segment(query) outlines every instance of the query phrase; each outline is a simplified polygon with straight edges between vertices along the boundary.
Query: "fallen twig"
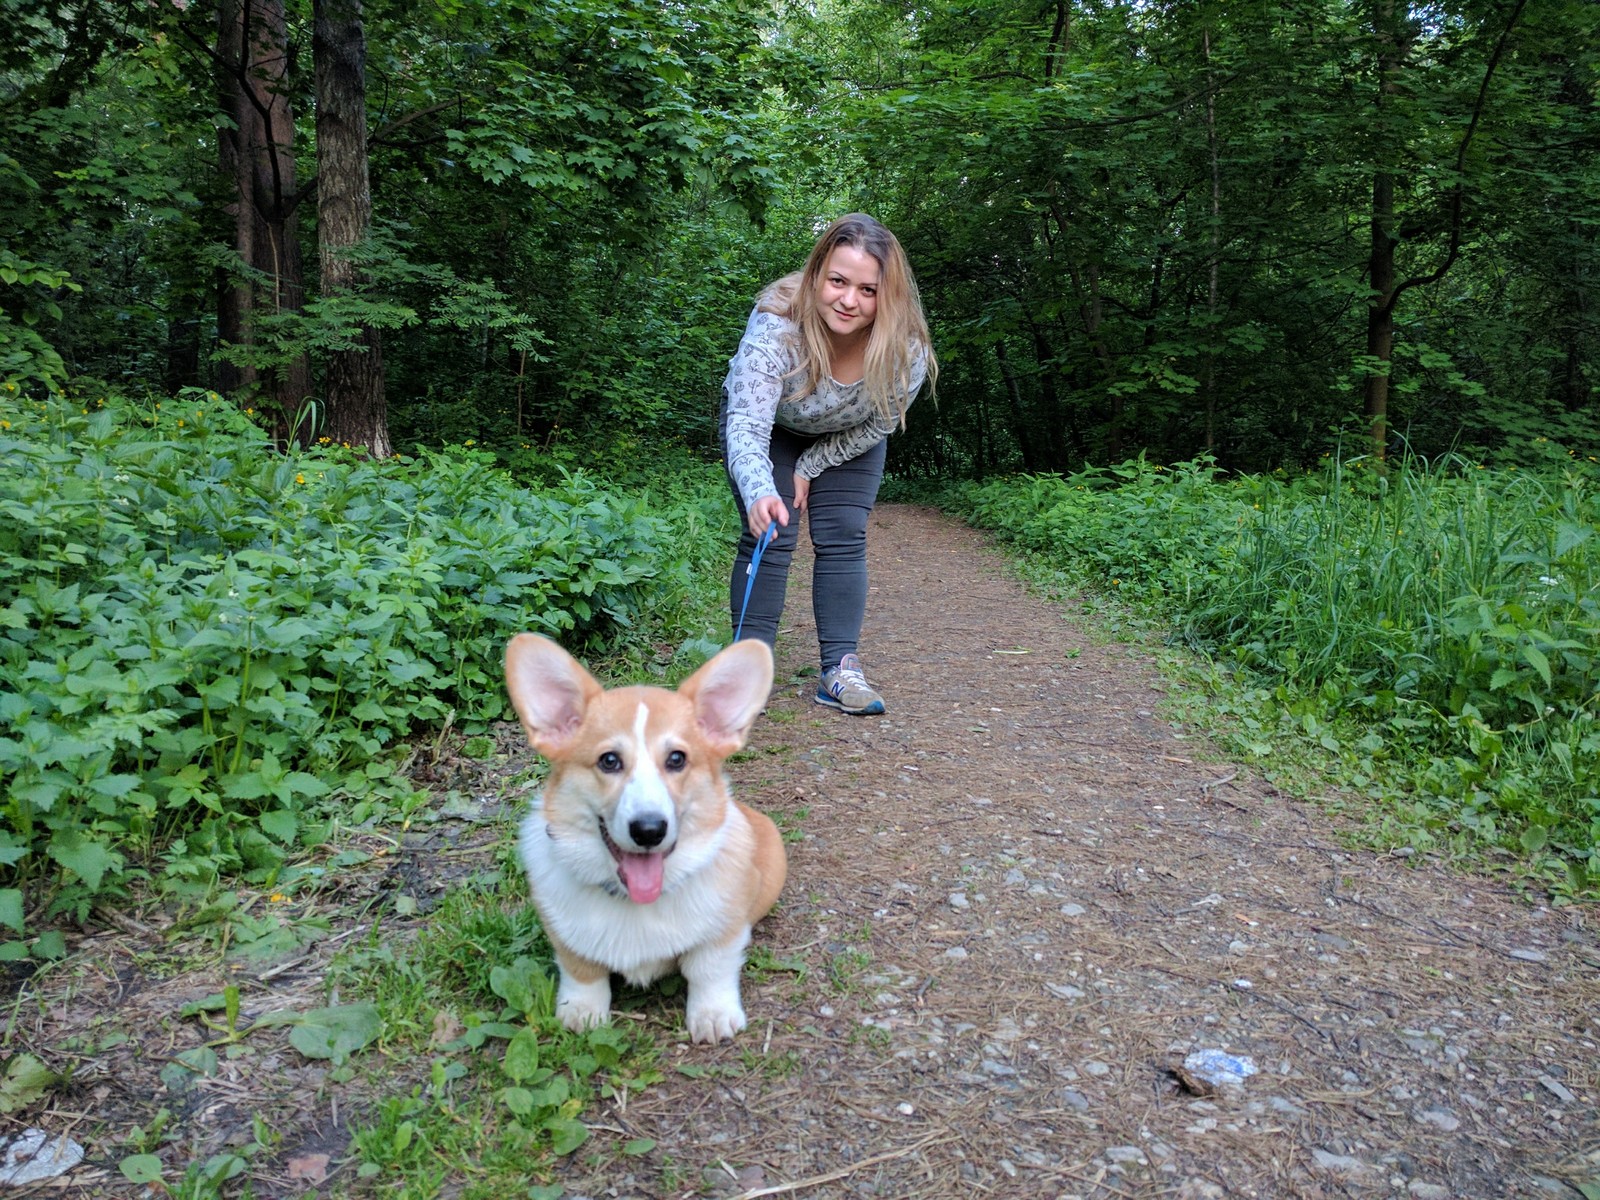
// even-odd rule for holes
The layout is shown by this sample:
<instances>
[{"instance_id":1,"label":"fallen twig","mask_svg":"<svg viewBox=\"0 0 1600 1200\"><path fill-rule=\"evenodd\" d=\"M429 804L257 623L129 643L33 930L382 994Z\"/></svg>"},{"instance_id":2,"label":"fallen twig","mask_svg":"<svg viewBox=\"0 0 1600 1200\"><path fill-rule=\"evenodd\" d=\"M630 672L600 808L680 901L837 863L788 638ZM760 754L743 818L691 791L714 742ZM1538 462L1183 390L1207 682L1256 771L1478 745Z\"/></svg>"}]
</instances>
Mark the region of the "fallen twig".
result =
<instances>
[{"instance_id":1,"label":"fallen twig","mask_svg":"<svg viewBox=\"0 0 1600 1200\"><path fill-rule=\"evenodd\" d=\"M780 1195L816 1186L844 1178L862 1169L907 1156L934 1144L954 1140L954 1134L938 1134L930 1136L915 1144L892 1151L874 1155L833 1171L786 1183L748 1190L739 1194L732 1200L757 1200L761 1197Z\"/></svg>"}]
</instances>

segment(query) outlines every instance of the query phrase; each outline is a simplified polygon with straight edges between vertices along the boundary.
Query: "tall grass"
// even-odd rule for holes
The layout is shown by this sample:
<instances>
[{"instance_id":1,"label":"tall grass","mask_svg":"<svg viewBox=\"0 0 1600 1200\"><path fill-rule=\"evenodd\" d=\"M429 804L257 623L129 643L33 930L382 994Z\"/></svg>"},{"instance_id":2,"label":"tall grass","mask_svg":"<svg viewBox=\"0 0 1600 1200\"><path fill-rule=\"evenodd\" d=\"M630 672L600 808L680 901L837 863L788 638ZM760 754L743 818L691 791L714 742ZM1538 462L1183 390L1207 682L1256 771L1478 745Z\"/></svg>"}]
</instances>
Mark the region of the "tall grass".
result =
<instances>
[{"instance_id":1,"label":"tall grass","mask_svg":"<svg viewBox=\"0 0 1600 1200\"><path fill-rule=\"evenodd\" d=\"M970 516L1092 588L1106 588L1150 608L1196 645L1269 681L1285 711L1392 784L1392 798L1423 806L1434 825L1565 861L1574 887L1600 882L1600 476L1576 455L1538 471L1487 471L1462 458L1406 459L1379 473L1366 462L1333 462L1325 471L1304 477L1224 478L1206 461L1164 469L1140 462L1074 476L1013 479L959 490L954 503ZM1360 737L1340 743L1325 728L1334 719L1359 728Z\"/></svg>"}]
</instances>

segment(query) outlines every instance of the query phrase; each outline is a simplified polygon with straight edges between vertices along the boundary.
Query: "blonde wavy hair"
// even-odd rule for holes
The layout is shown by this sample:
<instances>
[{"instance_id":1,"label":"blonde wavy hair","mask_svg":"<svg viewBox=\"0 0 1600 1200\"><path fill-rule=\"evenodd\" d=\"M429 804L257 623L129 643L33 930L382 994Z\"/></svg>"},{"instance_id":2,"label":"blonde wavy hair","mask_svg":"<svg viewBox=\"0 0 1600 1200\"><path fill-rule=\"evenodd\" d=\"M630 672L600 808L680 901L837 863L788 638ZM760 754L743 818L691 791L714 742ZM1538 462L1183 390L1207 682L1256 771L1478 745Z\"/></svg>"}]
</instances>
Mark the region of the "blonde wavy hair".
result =
<instances>
[{"instance_id":1,"label":"blonde wavy hair","mask_svg":"<svg viewBox=\"0 0 1600 1200\"><path fill-rule=\"evenodd\" d=\"M830 340L817 300L821 279L833 250L842 245L870 255L880 266L876 314L869 332L864 368L865 393L880 415L904 428L906 410L913 398L910 381L915 347L921 349L926 365L926 382L931 394L935 386L938 369L913 272L898 240L884 225L866 214L854 213L837 218L820 235L801 270L774 281L759 294L757 308L790 319L800 332L800 361L790 374L803 376L814 385L830 374Z\"/></svg>"}]
</instances>

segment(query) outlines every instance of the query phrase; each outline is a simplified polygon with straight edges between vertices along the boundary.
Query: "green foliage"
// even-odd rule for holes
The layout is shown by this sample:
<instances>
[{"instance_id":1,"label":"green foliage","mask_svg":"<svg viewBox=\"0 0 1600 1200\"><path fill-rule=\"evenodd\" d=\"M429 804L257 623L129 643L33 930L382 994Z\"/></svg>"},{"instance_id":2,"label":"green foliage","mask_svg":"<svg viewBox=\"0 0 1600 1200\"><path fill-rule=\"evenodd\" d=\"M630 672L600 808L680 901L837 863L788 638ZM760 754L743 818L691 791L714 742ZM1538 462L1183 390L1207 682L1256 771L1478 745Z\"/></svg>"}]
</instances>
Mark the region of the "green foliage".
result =
<instances>
[{"instance_id":1,"label":"green foliage","mask_svg":"<svg viewBox=\"0 0 1600 1200\"><path fill-rule=\"evenodd\" d=\"M1347 761L1363 783L1383 777L1389 798L1432 811L1432 823L1568 865L1573 889L1600 886L1600 536L1600 472L1592 461L1554 450L1559 463L1538 471L1488 470L1463 459L1412 460L1381 474L1364 461L1338 462L1306 477L1221 477L1206 460L1163 469L1142 461L1068 477L1038 476L963 487L950 495L960 511L1090 589L1113 592L1175 626L1189 642L1258 679L1289 724ZM1264 732L1244 737L1244 749L1265 752Z\"/></svg>"},{"instance_id":2,"label":"green foliage","mask_svg":"<svg viewBox=\"0 0 1600 1200\"><path fill-rule=\"evenodd\" d=\"M0 388L9 396L59 389L68 374L59 354L37 329L44 321L60 321L63 311L49 295L58 290L81 291L80 285L70 279L64 270L20 259L4 246L0 246L0 284L4 284L6 303L0 304Z\"/></svg>"},{"instance_id":3,"label":"green foliage","mask_svg":"<svg viewBox=\"0 0 1600 1200\"><path fill-rule=\"evenodd\" d=\"M315 844L335 803L358 823L407 790L391 775L396 743L449 719L471 730L508 713L499 666L505 640L522 629L544 630L575 648L603 648L642 621L669 631L683 620L706 544L717 475L707 468L673 497L608 492L583 472L554 466L533 490L519 486L485 452L457 450L373 463L326 445L292 457L274 455L247 416L206 393L139 407L116 398L0 404L0 767L8 780L0 845L0 884L55 884L54 910L78 912L155 867L168 878L204 885L226 870L266 880L295 846ZM22 906L16 888L0 888L0 919L16 931Z\"/></svg>"},{"instance_id":4,"label":"green foliage","mask_svg":"<svg viewBox=\"0 0 1600 1200\"><path fill-rule=\"evenodd\" d=\"M574 1153L589 1139L583 1116L598 1098L622 1098L659 1080L658 1048L644 1032L622 1022L574 1034L555 1019L556 966L517 877L503 871L484 887L452 891L419 940L401 950L377 941L346 956L336 969L353 974L352 986L374 991L388 1027L402 1043L424 1043L432 1058L427 1085L379 1104L355 1133L359 1178L389 1181L405 1195L425 1195L440 1179L438 1163L471 1164L467 1196L489 1198L525 1191L529 1180L549 1176L554 1157Z\"/></svg>"}]
</instances>

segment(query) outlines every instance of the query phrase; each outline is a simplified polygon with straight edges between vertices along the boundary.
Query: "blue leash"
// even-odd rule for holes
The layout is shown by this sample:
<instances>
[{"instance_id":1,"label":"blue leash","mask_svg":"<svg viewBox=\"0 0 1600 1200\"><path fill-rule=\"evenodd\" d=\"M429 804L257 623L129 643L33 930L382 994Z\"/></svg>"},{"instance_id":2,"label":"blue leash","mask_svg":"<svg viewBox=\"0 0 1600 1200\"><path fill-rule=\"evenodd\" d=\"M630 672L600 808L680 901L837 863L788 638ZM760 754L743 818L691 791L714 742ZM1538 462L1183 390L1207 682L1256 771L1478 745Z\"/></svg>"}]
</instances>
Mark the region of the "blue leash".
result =
<instances>
[{"instance_id":1,"label":"blue leash","mask_svg":"<svg viewBox=\"0 0 1600 1200\"><path fill-rule=\"evenodd\" d=\"M740 640L743 622L747 610L760 560L765 550L776 537L777 524L770 524L757 543L747 569L747 584L735 632L734 641Z\"/></svg>"}]
</instances>

